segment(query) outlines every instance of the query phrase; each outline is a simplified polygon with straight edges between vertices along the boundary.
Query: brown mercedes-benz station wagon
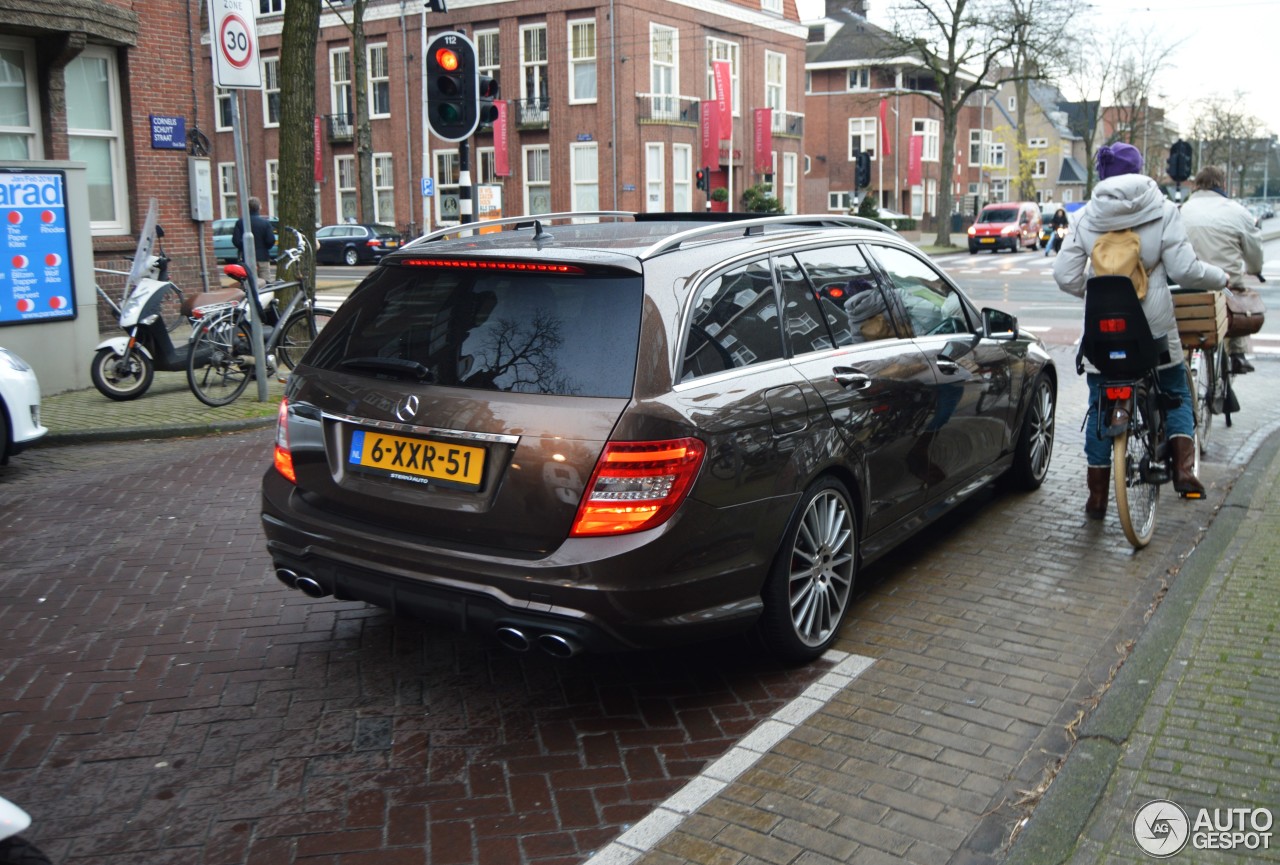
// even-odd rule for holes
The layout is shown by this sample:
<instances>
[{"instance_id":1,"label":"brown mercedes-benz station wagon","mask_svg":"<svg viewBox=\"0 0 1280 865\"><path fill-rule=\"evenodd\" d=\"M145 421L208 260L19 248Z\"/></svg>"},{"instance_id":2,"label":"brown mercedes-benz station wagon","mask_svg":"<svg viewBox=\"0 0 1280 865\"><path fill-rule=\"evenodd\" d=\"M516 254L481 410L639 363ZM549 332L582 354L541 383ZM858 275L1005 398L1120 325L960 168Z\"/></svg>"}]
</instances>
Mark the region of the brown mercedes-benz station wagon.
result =
<instances>
[{"instance_id":1,"label":"brown mercedes-benz station wagon","mask_svg":"<svg viewBox=\"0 0 1280 865\"><path fill-rule=\"evenodd\" d=\"M666 645L756 627L778 657L811 660L834 642L860 568L1000 476L1019 489L1036 489L1046 476L1053 444L1057 374L1045 347L1006 313L976 309L947 276L897 233L856 217L797 216L709 222L699 215L602 213L523 217L436 232L386 257L339 309L291 376L280 411L274 465L263 481L263 523L279 579L311 595L357 599L428 620L492 635L515 650L538 646L553 654Z\"/></svg>"}]
</instances>

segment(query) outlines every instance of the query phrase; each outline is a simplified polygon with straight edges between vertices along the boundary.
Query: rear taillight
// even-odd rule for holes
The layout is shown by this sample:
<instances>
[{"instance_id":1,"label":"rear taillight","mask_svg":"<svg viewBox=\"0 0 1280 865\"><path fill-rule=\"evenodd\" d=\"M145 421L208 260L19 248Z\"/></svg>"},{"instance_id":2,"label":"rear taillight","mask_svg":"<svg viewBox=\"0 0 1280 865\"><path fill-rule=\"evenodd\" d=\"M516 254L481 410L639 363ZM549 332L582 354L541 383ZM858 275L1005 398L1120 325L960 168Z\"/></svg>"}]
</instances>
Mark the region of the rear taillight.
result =
<instances>
[{"instance_id":1,"label":"rear taillight","mask_svg":"<svg viewBox=\"0 0 1280 865\"><path fill-rule=\"evenodd\" d=\"M1127 329L1127 321L1123 318L1105 318L1099 320L1098 325L1100 331L1104 333L1124 333Z\"/></svg>"},{"instance_id":2,"label":"rear taillight","mask_svg":"<svg viewBox=\"0 0 1280 865\"><path fill-rule=\"evenodd\" d=\"M1122 401L1130 399L1132 396L1133 390L1132 386L1107 386L1105 389L1107 399L1113 401Z\"/></svg>"},{"instance_id":3,"label":"rear taillight","mask_svg":"<svg viewBox=\"0 0 1280 865\"><path fill-rule=\"evenodd\" d=\"M276 437L274 451L274 467L280 474L292 483L296 484L296 474L294 469L288 436L288 402L286 398L281 400L278 408Z\"/></svg>"},{"instance_id":4,"label":"rear taillight","mask_svg":"<svg viewBox=\"0 0 1280 865\"><path fill-rule=\"evenodd\" d=\"M373 238L366 241L366 245L369 247L375 247L381 245L381 240L377 238Z\"/></svg>"},{"instance_id":5,"label":"rear taillight","mask_svg":"<svg viewBox=\"0 0 1280 865\"><path fill-rule=\"evenodd\" d=\"M694 437L654 442L613 442L606 445L585 492L570 534L576 537L625 534L655 527L666 521L682 503L696 477L705 453L705 444Z\"/></svg>"}]
</instances>

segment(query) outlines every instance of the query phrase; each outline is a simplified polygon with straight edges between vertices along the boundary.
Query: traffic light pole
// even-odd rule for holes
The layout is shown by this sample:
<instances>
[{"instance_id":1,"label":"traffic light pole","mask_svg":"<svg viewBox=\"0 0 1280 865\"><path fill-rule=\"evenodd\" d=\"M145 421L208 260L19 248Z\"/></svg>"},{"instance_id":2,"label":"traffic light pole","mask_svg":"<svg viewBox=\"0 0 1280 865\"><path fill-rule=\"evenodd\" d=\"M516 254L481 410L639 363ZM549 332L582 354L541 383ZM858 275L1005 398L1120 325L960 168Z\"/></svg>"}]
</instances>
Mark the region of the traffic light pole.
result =
<instances>
[{"instance_id":1,"label":"traffic light pole","mask_svg":"<svg viewBox=\"0 0 1280 865\"><path fill-rule=\"evenodd\" d=\"M461 225L473 222L473 210L472 181L470 167L470 143L468 138L459 142L459 221Z\"/></svg>"}]
</instances>

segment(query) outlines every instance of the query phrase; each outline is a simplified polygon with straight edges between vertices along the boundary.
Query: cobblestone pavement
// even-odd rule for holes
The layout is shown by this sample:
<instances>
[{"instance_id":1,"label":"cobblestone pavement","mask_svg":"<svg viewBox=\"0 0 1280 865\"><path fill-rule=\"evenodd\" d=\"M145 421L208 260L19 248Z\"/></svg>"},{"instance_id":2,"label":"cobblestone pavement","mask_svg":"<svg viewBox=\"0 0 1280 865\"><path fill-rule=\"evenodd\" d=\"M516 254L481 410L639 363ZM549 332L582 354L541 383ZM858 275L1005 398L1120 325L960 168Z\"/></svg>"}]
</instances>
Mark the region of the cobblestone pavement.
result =
<instances>
[{"instance_id":1,"label":"cobblestone pavement","mask_svg":"<svg viewBox=\"0 0 1280 865\"><path fill-rule=\"evenodd\" d=\"M797 671L773 668L743 640L647 655L585 656L563 664L538 655L511 655L476 637L434 631L363 605L311 599L287 591L270 576L257 520L257 488L272 434L266 429L198 439L36 448L0 472L0 790L33 813L31 836L59 863L253 863L612 863L720 865L1001 861L1035 791L1071 748L1071 734L1140 633L1155 602L1172 586L1250 457L1280 420L1270 360L1239 382L1244 412L1232 429L1218 429L1202 473L1211 490L1203 503L1165 499L1152 547L1135 554L1113 515L1101 523L1082 519L1084 469L1079 443L1084 394L1066 349L1054 350L1063 375L1054 466L1042 491L1028 495L990 494L868 571L837 649L869 662L704 801L674 814L662 832L642 833L652 808L681 794L694 776L822 683L836 659ZM1116 810L1130 807L1119 788L1099 808L1088 835L1102 845Z\"/></svg>"}]
</instances>

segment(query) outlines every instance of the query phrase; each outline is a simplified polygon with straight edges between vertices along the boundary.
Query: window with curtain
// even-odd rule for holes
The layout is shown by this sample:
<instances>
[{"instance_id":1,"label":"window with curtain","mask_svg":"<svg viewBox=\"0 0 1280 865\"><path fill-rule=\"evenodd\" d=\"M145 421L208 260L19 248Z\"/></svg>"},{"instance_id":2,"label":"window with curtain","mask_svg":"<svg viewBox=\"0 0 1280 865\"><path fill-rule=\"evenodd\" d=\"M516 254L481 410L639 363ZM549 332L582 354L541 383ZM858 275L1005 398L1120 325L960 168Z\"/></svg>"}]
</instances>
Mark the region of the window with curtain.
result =
<instances>
[{"instance_id":1,"label":"window with curtain","mask_svg":"<svg viewBox=\"0 0 1280 865\"><path fill-rule=\"evenodd\" d=\"M67 131L70 160L86 162L91 229L96 234L121 233L128 231L128 192L124 160L119 86L115 50L104 46L90 46L65 66Z\"/></svg>"},{"instance_id":2,"label":"window with curtain","mask_svg":"<svg viewBox=\"0 0 1280 865\"><path fill-rule=\"evenodd\" d=\"M354 156L340 156L335 158L335 190L339 221L344 223L356 218L358 214L358 207L356 187L356 168Z\"/></svg>"},{"instance_id":3,"label":"window with curtain","mask_svg":"<svg viewBox=\"0 0 1280 865\"><path fill-rule=\"evenodd\" d=\"M331 113L345 116L348 126L353 121L352 74L349 48L340 48L330 50Z\"/></svg>"},{"instance_id":4,"label":"window with curtain","mask_svg":"<svg viewBox=\"0 0 1280 865\"><path fill-rule=\"evenodd\" d=\"M568 22L569 34L569 103L591 103L597 100L597 73L596 22L592 20L577 20Z\"/></svg>"},{"instance_id":5,"label":"window with curtain","mask_svg":"<svg viewBox=\"0 0 1280 865\"><path fill-rule=\"evenodd\" d=\"M576 211L595 211L599 209L598 145L593 142L571 144L571 165L572 209Z\"/></svg>"},{"instance_id":6,"label":"window with curtain","mask_svg":"<svg viewBox=\"0 0 1280 865\"><path fill-rule=\"evenodd\" d=\"M370 116L374 118L385 118L391 115L388 48L385 42L368 46L368 100L370 107Z\"/></svg>"},{"instance_id":7,"label":"window with curtain","mask_svg":"<svg viewBox=\"0 0 1280 865\"><path fill-rule=\"evenodd\" d=\"M263 80L263 95L264 125L268 127L275 127L279 125L280 115L280 94L279 57L264 57L262 62Z\"/></svg>"},{"instance_id":8,"label":"window with curtain","mask_svg":"<svg viewBox=\"0 0 1280 865\"><path fill-rule=\"evenodd\" d=\"M524 148L525 174L524 182L525 204L525 215L532 215L552 212L551 203L550 150L549 145Z\"/></svg>"},{"instance_id":9,"label":"window with curtain","mask_svg":"<svg viewBox=\"0 0 1280 865\"><path fill-rule=\"evenodd\" d=\"M548 96L549 90L547 84L548 64L546 24L521 27L521 65L522 71L521 98L534 105L541 105L542 100Z\"/></svg>"},{"instance_id":10,"label":"window with curtain","mask_svg":"<svg viewBox=\"0 0 1280 865\"><path fill-rule=\"evenodd\" d=\"M395 202L393 172L393 159L391 153L374 153L373 158L373 175L375 207L374 221L379 224L395 226Z\"/></svg>"}]
</instances>

